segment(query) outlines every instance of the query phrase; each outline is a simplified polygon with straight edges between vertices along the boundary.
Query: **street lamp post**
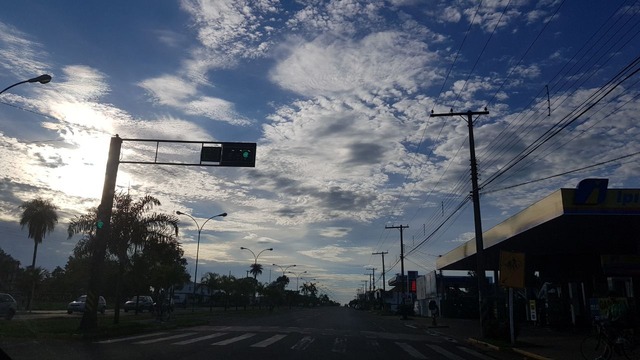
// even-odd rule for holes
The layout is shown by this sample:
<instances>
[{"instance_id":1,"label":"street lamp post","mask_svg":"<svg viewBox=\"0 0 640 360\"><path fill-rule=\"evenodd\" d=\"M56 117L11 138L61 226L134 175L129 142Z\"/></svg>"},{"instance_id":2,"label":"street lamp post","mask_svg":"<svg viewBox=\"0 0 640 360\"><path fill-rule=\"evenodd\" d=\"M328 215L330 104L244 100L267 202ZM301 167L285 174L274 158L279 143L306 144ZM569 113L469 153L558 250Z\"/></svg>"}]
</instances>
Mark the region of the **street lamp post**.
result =
<instances>
[{"instance_id":1,"label":"street lamp post","mask_svg":"<svg viewBox=\"0 0 640 360\"><path fill-rule=\"evenodd\" d=\"M199 246L200 242L201 232L207 222L212 219L216 217L227 217L227 212L223 213L209 217L204 223L200 226L194 217L188 214L184 213L180 211L176 211L176 215L183 215L187 216L192 219L195 223L198 231L197 240L197 246L194 277L193 301L192 308L192 312L195 312L196 293L197 283L197 275L199 255Z\"/></svg>"},{"instance_id":2,"label":"street lamp post","mask_svg":"<svg viewBox=\"0 0 640 360\"><path fill-rule=\"evenodd\" d=\"M280 268L282 272L282 274L284 277L286 272L290 267L294 267L296 266L295 264L291 265L288 265L282 266L274 263L273 266L276 266Z\"/></svg>"},{"instance_id":3,"label":"street lamp post","mask_svg":"<svg viewBox=\"0 0 640 360\"><path fill-rule=\"evenodd\" d=\"M7 87L1 91L0 90L0 94L1 94L10 89L18 85L25 83L33 83L38 82L42 84L45 84L50 82L52 78L49 74L44 74L37 77L22 81L16 83Z\"/></svg>"},{"instance_id":4,"label":"street lamp post","mask_svg":"<svg viewBox=\"0 0 640 360\"><path fill-rule=\"evenodd\" d=\"M296 283L296 289L299 293L299 279L302 274L306 274L308 272L306 271L305 271L297 273L290 271L288 272L295 275L296 275L297 280Z\"/></svg>"},{"instance_id":5,"label":"street lamp post","mask_svg":"<svg viewBox=\"0 0 640 360\"><path fill-rule=\"evenodd\" d=\"M241 250L247 250L252 253L252 254L254 257L254 265L257 265L257 260L258 258L263 252L268 251L273 251L273 248L268 248L261 251L256 255L251 249L244 247L240 247ZM257 275L257 273L254 273L254 279L256 279Z\"/></svg>"}]
</instances>

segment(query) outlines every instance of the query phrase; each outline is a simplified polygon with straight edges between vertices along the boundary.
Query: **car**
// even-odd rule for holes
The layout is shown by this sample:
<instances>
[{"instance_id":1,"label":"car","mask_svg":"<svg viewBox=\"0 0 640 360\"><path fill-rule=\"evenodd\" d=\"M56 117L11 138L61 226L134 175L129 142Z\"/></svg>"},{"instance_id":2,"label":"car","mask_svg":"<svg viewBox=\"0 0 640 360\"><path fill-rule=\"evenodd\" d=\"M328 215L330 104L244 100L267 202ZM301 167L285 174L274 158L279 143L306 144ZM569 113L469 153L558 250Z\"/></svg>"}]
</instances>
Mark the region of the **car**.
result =
<instances>
[{"instance_id":1,"label":"car","mask_svg":"<svg viewBox=\"0 0 640 360\"><path fill-rule=\"evenodd\" d=\"M4 293L0 293L0 315L4 316L5 319L11 320L17 311L17 303L15 299L9 294Z\"/></svg>"},{"instance_id":2,"label":"car","mask_svg":"<svg viewBox=\"0 0 640 360\"><path fill-rule=\"evenodd\" d=\"M67 309L67 314L71 314L74 312L85 312L85 304L87 295L82 295L75 300L69 303ZM98 311L104 315L106 308L106 303L105 299L101 296L99 296Z\"/></svg>"},{"instance_id":3,"label":"car","mask_svg":"<svg viewBox=\"0 0 640 360\"><path fill-rule=\"evenodd\" d=\"M124 311L127 312L130 310L136 310L136 302L138 303L137 308L139 312L146 311L152 312L154 308L154 302L151 296L143 296L137 295L139 296L133 296L130 300L126 301L123 307Z\"/></svg>"}]
</instances>

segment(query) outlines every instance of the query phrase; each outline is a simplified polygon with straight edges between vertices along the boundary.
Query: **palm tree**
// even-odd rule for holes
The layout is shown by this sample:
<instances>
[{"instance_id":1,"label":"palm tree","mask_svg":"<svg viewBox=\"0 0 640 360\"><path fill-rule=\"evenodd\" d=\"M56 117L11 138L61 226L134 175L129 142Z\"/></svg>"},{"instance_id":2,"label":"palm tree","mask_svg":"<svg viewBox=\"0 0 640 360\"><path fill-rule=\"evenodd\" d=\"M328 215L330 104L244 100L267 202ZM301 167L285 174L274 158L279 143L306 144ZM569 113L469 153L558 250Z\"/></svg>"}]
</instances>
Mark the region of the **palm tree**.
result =
<instances>
[{"instance_id":1,"label":"palm tree","mask_svg":"<svg viewBox=\"0 0 640 360\"><path fill-rule=\"evenodd\" d=\"M112 213L110 230L110 234L107 240L107 249L109 254L117 259L119 267L118 271L120 275L116 284L116 298L119 298L120 292L121 279L125 272L125 268L130 265L132 259L141 258L137 253L150 254L157 250L157 243L172 244L173 247L179 249L180 247L176 239L178 232L178 219L173 215L151 212L154 206L162 205L156 197L148 195L134 201L129 194L116 194L114 201L115 208ZM97 209L93 208L86 215L78 216L72 220L68 227L69 238L78 233L83 233L91 239L95 232L97 220ZM116 301L114 316L114 324L119 322L120 303ZM166 286L171 284L160 284Z\"/></svg>"},{"instance_id":2,"label":"palm tree","mask_svg":"<svg viewBox=\"0 0 640 360\"><path fill-rule=\"evenodd\" d=\"M43 240L47 234L53 231L58 220L58 216L56 212L57 208L50 200L46 200L39 197L33 200L24 202L20 207L24 210L23 211L20 221L23 230L26 225L28 228L28 238L33 239L34 241L34 249L31 268L35 268L36 259L38 244L42 243Z\"/></svg>"},{"instance_id":3,"label":"palm tree","mask_svg":"<svg viewBox=\"0 0 640 360\"><path fill-rule=\"evenodd\" d=\"M214 292L220 290L221 284L221 276L216 273L207 272L201 279L201 284L207 287L210 298L210 312L212 311L214 302Z\"/></svg>"},{"instance_id":4,"label":"palm tree","mask_svg":"<svg viewBox=\"0 0 640 360\"><path fill-rule=\"evenodd\" d=\"M251 270L249 271L254 277L255 280L257 277L257 275L261 275L263 271L263 267L261 264L255 263L250 265Z\"/></svg>"}]
</instances>

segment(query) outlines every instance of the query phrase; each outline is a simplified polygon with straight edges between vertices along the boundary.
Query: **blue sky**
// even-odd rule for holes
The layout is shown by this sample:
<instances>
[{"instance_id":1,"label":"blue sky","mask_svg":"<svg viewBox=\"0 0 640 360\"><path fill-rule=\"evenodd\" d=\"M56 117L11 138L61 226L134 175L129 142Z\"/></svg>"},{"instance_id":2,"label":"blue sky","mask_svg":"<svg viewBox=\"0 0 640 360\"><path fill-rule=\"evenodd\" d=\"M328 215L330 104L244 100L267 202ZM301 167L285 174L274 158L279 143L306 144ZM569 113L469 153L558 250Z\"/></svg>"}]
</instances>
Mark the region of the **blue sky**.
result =
<instances>
[{"instance_id":1,"label":"blue sky","mask_svg":"<svg viewBox=\"0 0 640 360\"><path fill-rule=\"evenodd\" d=\"M634 118L640 109L638 75L640 5L633 1L557 0L468 1L404 0L374 1L267 0L163 1L115 1L104 2L18 1L4 4L0 17L0 88L45 73L53 75L51 84L22 84L0 95L0 155L4 165L0 170L0 247L26 265L30 262L33 243L19 227L20 203L38 196L51 199L60 207L60 223L39 248L38 265L51 269L64 265L78 239L66 239L68 220L99 204L110 137L118 133L122 138L204 141L242 141L258 143L256 168L180 167L121 164L117 187L135 196L152 195L162 200L160 211L189 213L200 221L225 210L230 216L210 221L202 233L198 274L208 271L243 276L254 257L240 246L257 251L273 246L259 258L266 268L261 281L273 280L280 271L269 264L295 265L341 301L348 301L367 278L366 266L381 269L381 258L370 253L385 251L388 276L399 272L399 232L384 225L410 225L404 234L407 253L406 269L425 272L434 268L435 258L474 237L470 202L464 200L471 189L466 123L458 117L429 118L429 113L488 109L490 114L477 118L474 125L482 192L483 227L487 229L561 187L575 187L581 178L609 177L611 187L638 187L638 127ZM180 237L193 274L197 230L191 219L183 218ZM149 156L141 144L123 143L123 159Z\"/></svg>"}]
</instances>

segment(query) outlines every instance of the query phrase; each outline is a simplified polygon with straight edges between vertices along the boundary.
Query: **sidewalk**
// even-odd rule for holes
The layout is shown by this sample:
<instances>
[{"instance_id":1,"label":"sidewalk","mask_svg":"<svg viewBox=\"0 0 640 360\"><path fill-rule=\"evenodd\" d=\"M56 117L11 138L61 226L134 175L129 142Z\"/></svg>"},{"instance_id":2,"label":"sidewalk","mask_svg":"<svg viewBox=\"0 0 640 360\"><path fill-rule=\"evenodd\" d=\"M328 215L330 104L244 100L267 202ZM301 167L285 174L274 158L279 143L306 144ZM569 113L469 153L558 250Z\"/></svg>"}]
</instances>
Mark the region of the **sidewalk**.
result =
<instances>
[{"instance_id":1,"label":"sidewalk","mask_svg":"<svg viewBox=\"0 0 640 360\"><path fill-rule=\"evenodd\" d=\"M439 318L437 327L431 326L431 319L423 317L414 317L416 324L425 329L443 334L459 341L473 344L480 347L488 348L499 353L512 355L514 359L530 359L545 360L549 359L562 360L582 360L580 345L583 339L587 334L587 330L580 330L568 329L564 331L555 330L544 327L539 327L528 324L522 324L515 344L505 341L486 339L480 338L480 325L478 320L473 319L455 319Z\"/></svg>"}]
</instances>

